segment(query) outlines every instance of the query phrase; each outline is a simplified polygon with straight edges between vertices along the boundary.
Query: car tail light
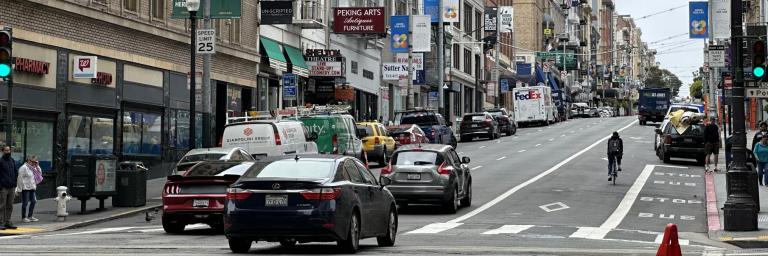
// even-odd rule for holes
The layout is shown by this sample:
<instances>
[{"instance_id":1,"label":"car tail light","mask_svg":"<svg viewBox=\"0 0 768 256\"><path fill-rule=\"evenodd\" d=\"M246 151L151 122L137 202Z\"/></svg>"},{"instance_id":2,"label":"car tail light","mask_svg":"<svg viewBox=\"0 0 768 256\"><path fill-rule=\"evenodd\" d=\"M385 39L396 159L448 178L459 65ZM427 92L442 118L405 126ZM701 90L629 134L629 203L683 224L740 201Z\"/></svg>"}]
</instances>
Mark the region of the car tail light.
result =
<instances>
[{"instance_id":1,"label":"car tail light","mask_svg":"<svg viewBox=\"0 0 768 256\"><path fill-rule=\"evenodd\" d=\"M664 143L667 144L672 144L672 139L671 135L667 135L665 136L664 137Z\"/></svg>"},{"instance_id":2,"label":"car tail light","mask_svg":"<svg viewBox=\"0 0 768 256\"><path fill-rule=\"evenodd\" d=\"M491 125L492 121L490 118L487 118L486 117L485 122L487 125Z\"/></svg>"},{"instance_id":3,"label":"car tail light","mask_svg":"<svg viewBox=\"0 0 768 256\"><path fill-rule=\"evenodd\" d=\"M446 162L443 162L438 168L438 173L441 175L450 175L452 170L452 169L450 166L446 165Z\"/></svg>"},{"instance_id":4,"label":"car tail light","mask_svg":"<svg viewBox=\"0 0 768 256\"><path fill-rule=\"evenodd\" d=\"M380 174L388 174L392 173L392 167L391 160L390 160L387 166L386 166L380 170Z\"/></svg>"},{"instance_id":5,"label":"car tail light","mask_svg":"<svg viewBox=\"0 0 768 256\"><path fill-rule=\"evenodd\" d=\"M335 188L318 188L301 192L300 191L301 196L308 200L333 200L338 199L341 195L342 190L339 188L333 187Z\"/></svg>"},{"instance_id":6,"label":"car tail light","mask_svg":"<svg viewBox=\"0 0 768 256\"><path fill-rule=\"evenodd\" d=\"M229 200L238 201L247 199L251 196L252 192L238 188L228 188L227 190L226 199Z\"/></svg>"},{"instance_id":7,"label":"car tail light","mask_svg":"<svg viewBox=\"0 0 768 256\"><path fill-rule=\"evenodd\" d=\"M163 193L167 195L176 194L178 194L180 191L180 186L175 184L166 184L164 188Z\"/></svg>"},{"instance_id":8,"label":"car tail light","mask_svg":"<svg viewBox=\"0 0 768 256\"><path fill-rule=\"evenodd\" d=\"M279 133L277 132L274 133L275 141L275 145L281 145L282 143L281 144L281 139Z\"/></svg>"},{"instance_id":9,"label":"car tail light","mask_svg":"<svg viewBox=\"0 0 768 256\"><path fill-rule=\"evenodd\" d=\"M376 144L380 144L380 142L381 142L379 137L375 137L374 142Z\"/></svg>"},{"instance_id":10,"label":"car tail light","mask_svg":"<svg viewBox=\"0 0 768 256\"><path fill-rule=\"evenodd\" d=\"M337 135L333 135L332 137L333 153L334 154L338 154L338 137Z\"/></svg>"}]
</instances>

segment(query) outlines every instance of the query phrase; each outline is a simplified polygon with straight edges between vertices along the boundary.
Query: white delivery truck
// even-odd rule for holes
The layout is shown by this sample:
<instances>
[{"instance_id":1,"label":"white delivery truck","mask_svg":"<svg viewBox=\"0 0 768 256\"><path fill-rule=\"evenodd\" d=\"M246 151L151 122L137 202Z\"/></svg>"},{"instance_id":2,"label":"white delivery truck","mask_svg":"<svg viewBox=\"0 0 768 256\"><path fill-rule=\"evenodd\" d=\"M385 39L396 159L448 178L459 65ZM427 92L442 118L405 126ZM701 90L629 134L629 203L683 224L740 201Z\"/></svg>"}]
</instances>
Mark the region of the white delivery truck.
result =
<instances>
[{"instance_id":1,"label":"white delivery truck","mask_svg":"<svg viewBox=\"0 0 768 256\"><path fill-rule=\"evenodd\" d=\"M552 97L551 88L547 86L533 86L529 87L521 87L513 89L514 103L514 111L518 124L535 124L548 125L556 120L556 109L552 101Z\"/></svg>"}]
</instances>

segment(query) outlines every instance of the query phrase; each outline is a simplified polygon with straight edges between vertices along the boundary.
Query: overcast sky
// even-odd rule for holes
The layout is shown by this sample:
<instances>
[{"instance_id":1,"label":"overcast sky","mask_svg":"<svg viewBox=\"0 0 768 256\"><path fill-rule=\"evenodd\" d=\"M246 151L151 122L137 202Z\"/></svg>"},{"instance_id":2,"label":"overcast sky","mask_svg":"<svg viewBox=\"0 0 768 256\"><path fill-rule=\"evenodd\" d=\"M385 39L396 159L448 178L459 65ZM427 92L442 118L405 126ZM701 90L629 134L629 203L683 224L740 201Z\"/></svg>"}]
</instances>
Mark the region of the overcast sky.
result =
<instances>
[{"instance_id":1,"label":"overcast sky","mask_svg":"<svg viewBox=\"0 0 768 256\"><path fill-rule=\"evenodd\" d=\"M704 41L700 39L688 39L688 0L615 0L617 13L621 15L628 14L634 18L637 26L641 28L643 41L649 43L649 47L658 51L655 61L660 62L661 67L669 70L678 76L683 83L683 87L680 88L680 96L688 96L688 86L692 81L692 73L702 65ZM671 11L643 18L641 17L674 8L684 6Z\"/></svg>"}]
</instances>

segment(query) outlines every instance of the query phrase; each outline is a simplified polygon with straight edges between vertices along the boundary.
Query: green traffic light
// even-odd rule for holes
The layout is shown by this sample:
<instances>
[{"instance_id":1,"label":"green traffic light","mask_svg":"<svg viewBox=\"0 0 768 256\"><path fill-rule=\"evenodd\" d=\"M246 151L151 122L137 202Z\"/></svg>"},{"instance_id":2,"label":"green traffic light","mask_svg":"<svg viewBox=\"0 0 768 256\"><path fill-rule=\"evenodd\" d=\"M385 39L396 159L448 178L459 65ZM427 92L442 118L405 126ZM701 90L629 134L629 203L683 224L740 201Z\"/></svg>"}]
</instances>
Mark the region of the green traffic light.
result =
<instances>
[{"instance_id":1,"label":"green traffic light","mask_svg":"<svg viewBox=\"0 0 768 256\"><path fill-rule=\"evenodd\" d=\"M753 75L758 78L762 78L765 74L765 69L763 67L759 66L753 68Z\"/></svg>"},{"instance_id":2,"label":"green traffic light","mask_svg":"<svg viewBox=\"0 0 768 256\"><path fill-rule=\"evenodd\" d=\"M4 78L9 76L11 73L11 67L7 64L0 64L0 78Z\"/></svg>"}]
</instances>

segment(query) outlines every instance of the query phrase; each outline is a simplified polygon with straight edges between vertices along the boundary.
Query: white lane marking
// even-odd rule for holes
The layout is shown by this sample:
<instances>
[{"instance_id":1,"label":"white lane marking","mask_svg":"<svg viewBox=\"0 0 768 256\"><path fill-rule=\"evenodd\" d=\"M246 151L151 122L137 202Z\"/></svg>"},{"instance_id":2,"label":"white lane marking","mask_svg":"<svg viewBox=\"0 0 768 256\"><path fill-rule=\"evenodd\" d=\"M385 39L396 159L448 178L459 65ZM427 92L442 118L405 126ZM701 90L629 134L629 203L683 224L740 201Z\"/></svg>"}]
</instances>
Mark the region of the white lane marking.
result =
<instances>
[{"instance_id":1,"label":"white lane marking","mask_svg":"<svg viewBox=\"0 0 768 256\"><path fill-rule=\"evenodd\" d=\"M594 227L579 227L576 232L573 233L568 237L573 238L590 238L595 237L594 233L598 232L603 231L598 229L600 228ZM602 236L604 237L608 232L606 230Z\"/></svg>"},{"instance_id":2,"label":"white lane marking","mask_svg":"<svg viewBox=\"0 0 768 256\"><path fill-rule=\"evenodd\" d=\"M664 234L662 233L656 236L654 243L657 244L661 244L663 239ZM681 245L689 245L689 240L682 239L678 239L678 243Z\"/></svg>"},{"instance_id":3,"label":"white lane marking","mask_svg":"<svg viewBox=\"0 0 768 256\"><path fill-rule=\"evenodd\" d=\"M532 225L504 225L502 227L482 233L483 234L489 235L502 234L517 234L534 226Z\"/></svg>"},{"instance_id":4,"label":"white lane marking","mask_svg":"<svg viewBox=\"0 0 768 256\"><path fill-rule=\"evenodd\" d=\"M496 143L501 143L501 139L498 139L497 141L496 139Z\"/></svg>"},{"instance_id":5,"label":"white lane marking","mask_svg":"<svg viewBox=\"0 0 768 256\"><path fill-rule=\"evenodd\" d=\"M519 150L518 153L526 152L526 151L524 148L523 150Z\"/></svg>"},{"instance_id":6,"label":"white lane marking","mask_svg":"<svg viewBox=\"0 0 768 256\"><path fill-rule=\"evenodd\" d=\"M606 157L600 159L603 159L601 160L608 161L608 158L604 158Z\"/></svg>"},{"instance_id":7,"label":"white lane marking","mask_svg":"<svg viewBox=\"0 0 768 256\"><path fill-rule=\"evenodd\" d=\"M456 154L460 155L464 154L464 152L459 152Z\"/></svg>"},{"instance_id":8,"label":"white lane marking","mask_svg":"<svg viewBox=\"0 0 768 256\"><path fill-rule=\"evenodd\" d=\"M490 201L477 208L472 211L454 219L448 221L448 223L458 223L474 216L492 207L518 191L527 186L537 181L553 172L569 162L595 147L611 137L610 135L598 140L594 143L557 164L549 169L530 179L512 188ZM627 129L636 123L638 121L634 120L626 126L618 130L620 132Z\"/></svg>"},{"instance_id":9,"label":"white lane marking","mask_svg":"<svg viewBox=\"0 0 768 256\"><path fill-rule=\"evenodd\" d=\"M682 169L688 169L688 167L681 166L677 166L663 165L654 165L657 167L675 168Z\"/></svg>"},{"instance_id":10,"label":"white lane marking","mask_svg":"<svg viewBox=\"0 0 768 256\"><path fill-rule=\"evenodd\" d=\"M47 235L50 236L66 236L75 235L96 234L101 233L116 232L131 229L137 227L116 227L112 228L105 228L86 231L73 233L57 234Z\"/></svg>"},{"instance_id":11,"label":"white lane marking","mask_svg":"<svg viewBox=\"0 0 768 256\"><path fill-rule=\"evenodd\" d=\"M549 142L556 140L553 138L552 138L547 141L551 141Z\"/></svg>"},{"instance_id":12,"label":"white lane marking","mask_svg":"<svg viewBox=\"0 0 768 256\"><path fill-rule=\"evenodd\" d=\"M562 133L561 137L565 137L567 135L563 134Z\"/></svg>"},{"instance_id":13,"label":"white lane marking","mask_svg":"<svg viewBox=\"0 0 768 256\"><path fill-rule=\"evenodd\" d=\"M480 165L472 168L470 169L474 171L475 170L483 167L484 166Z\"/></svg>"},{"instance_id":14,"label":"white lane marking","mask_svg":"<svg viewBox=\"0 0 768 256\"><path fill-rule=\"evenodd\" d=\"M161 226L153 226L154 228L143 229L135 230L131 230L131 232L150 233L158 232L162 232L165 230L162 228L157 228ZM185 230L189 230L204 229L210 228L210 226L206 224L192 224L194 225L189 225L185 226Z\"/></svg>"},{"instance_id":15,"label":"white lane marking","mask_svg":"<svg viewBox=\"0 0 768 256\"><path fill-rule=\"evenodd\" d=\"M502 157L496 159L497 161L502 160L506 158L506 156L502 156Z\"/></svg>"},{"instance_id":16,"label":"white lane marking","mask_svg":"<svg viewBox=\"0 0 768 256\"><path fill-rule=\"evenodd\" d=\"M561 202L555 202L557 203L553 203L539 206L541 209L549 213L550 212L552 212L566 209L570 208L570 207Z\"/></svg>"},{"instance_id":17,"label":"white lane marking","mask_svg":"<svg viewBox=\"0 0 768 256\"><path fill-rule=\"evenodd\" d=\"M539 132L543 131L543 129L538 129L537 132Z\"/></svg>"},{"instance_id":18,"label":"white lane marking","mask_svg":"<svg viewBox=\"0 0 768 256\"><path fill-rule=\"evenodd\" d=\"M447 230L455 228L463 224L464 223L458 223L452 222L454 223L433 223L425 226L419 229L408 232L406 233L409 234L434 234Z\"/></svg>"},{"instance_id":19,"label":"white lane marking","mask_svg":"<svg viewBox=\"0 0 768 256\"><path fill-rule=\"evenodd\" d=\"M652 172L655 167L654 165L646 165L641 173L627 192L622 200L615 210L608 218L600 227L600 229L608 230L615 229L620 224L627 214L636 200L640 192L647 181ZM604 238L604 236L598 238L600 239Z\"/></svg>"},{"instance_id":20,"label":"white lane marking","mask_svg":"<svg viewBox=\"0 0 768 256\"><path fill-rule=\"evenodd\" d=\"M537 144L533 147L538 147L542 145L543 144Z\"/></svg>"},{"instance_id":21,"label":"white lane marking","mask_svg":"<svg viewBox=\"0 0 768 256\"><path fill-rule=\"evenodd\" d=\"M480 146L479 149L482 149L486 147L487 146Z\"/></svg>"}]
</instances>

